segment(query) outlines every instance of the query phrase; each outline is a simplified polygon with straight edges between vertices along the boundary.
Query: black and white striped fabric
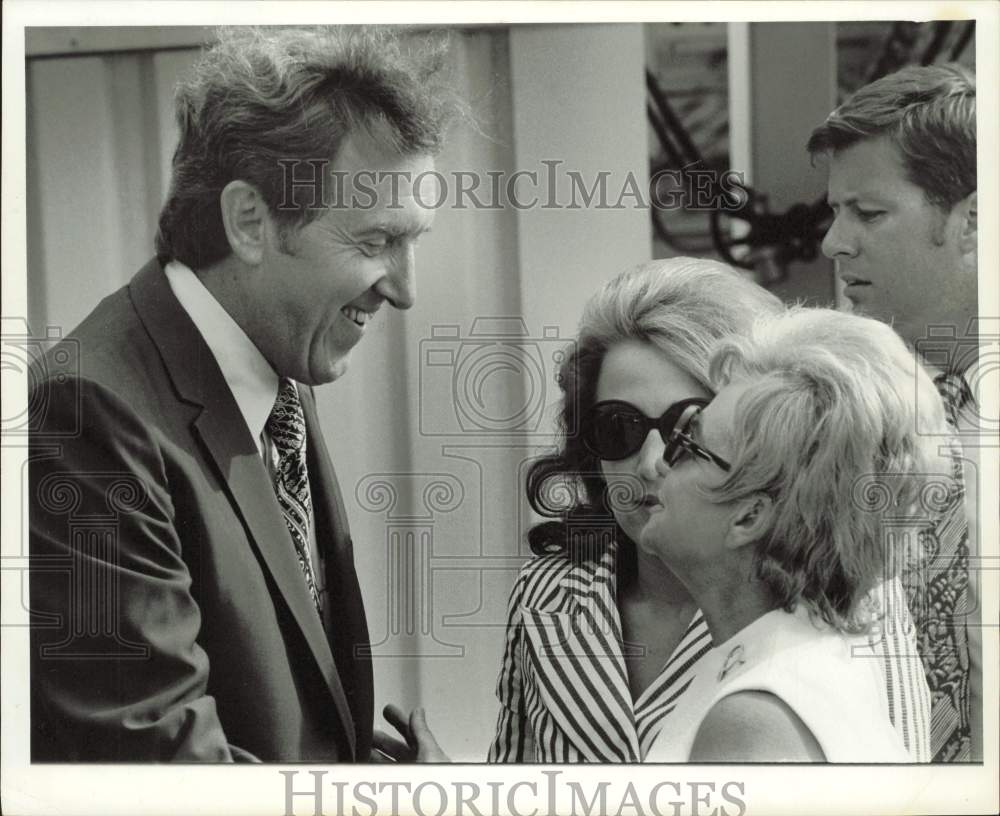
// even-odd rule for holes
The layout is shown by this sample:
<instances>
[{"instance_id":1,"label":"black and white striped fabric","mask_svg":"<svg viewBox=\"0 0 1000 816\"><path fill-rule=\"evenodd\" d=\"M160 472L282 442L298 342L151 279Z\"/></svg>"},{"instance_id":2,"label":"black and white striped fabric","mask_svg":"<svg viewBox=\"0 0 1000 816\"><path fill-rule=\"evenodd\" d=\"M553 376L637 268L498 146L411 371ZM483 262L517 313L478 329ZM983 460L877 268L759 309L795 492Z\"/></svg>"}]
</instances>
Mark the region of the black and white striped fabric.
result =
<instances>
[{"instance_id":1,"label":"black and white striped fabric","mask_svg":"<svg viewBox=\"0 0 1000 816\"><path fill-rule=\"evenodd\" d=\"M657 678L633 704L625 668L621 625L616 600L613 547L598 560L575 564L561 554L533 559L519 575L511 594L505 651L497 688L501 706L496 736L488 754L489 762L640 762L658 734L660 726L692 680L694 663L712 646L702 614L697 612L680 643Z\"/></svg>"},{"instance_id":2,"label":"black and white striped fabric","mask_svg":"<svg viewBox=\"0 0 1000 816\"><path fill-rule=\"evenodd\" d=\"M868 643L881 664L890 719L914 762L926 763L931 761L931 732L932 714L931 697L917 641L917 630L912 618L903 585L898 577L879 584L868 596L872 607L881 613L881 624L868 637Z\"/></svg>"},{"instance_id":3,"label":"black and white striped fabric","mask_svg":"<svg viewBox=\"0 0 1000 816\"><path fill-rule=\"evenodd\" d=\"M701 612L696 613L682 639L655 681L632 703L625 666L621 625L616 599L613 546L598 560L575 564L562 554L533 558L519 574L510 597L505 647L496 690L500 703L496 734L488 755L489 762L588 762L629 763L642 761L663 727L669 727L670 713L683 702L683 695L698 672L698 661L711 651L711 638ZM891 720L915 762L929 762L930 701L914 636L914 629L900 584L897 579L877 588L873 601L886 611L885 627L870 640L881 659Z\"/></svg>"}]
</instances>

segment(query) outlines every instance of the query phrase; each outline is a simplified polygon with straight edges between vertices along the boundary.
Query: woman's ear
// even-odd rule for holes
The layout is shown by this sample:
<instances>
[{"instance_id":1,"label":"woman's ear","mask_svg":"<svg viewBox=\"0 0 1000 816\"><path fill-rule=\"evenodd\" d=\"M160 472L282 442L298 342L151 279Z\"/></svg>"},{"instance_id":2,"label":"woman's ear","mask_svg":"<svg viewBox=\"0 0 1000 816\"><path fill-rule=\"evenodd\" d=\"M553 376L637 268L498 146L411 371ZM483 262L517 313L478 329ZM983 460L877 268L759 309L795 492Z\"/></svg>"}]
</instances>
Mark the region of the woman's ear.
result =
<instances>
[{"instance_id":1,"label":"woman's ear","mask_svg":"<svg viewBox=\"0 0 1000 816\"><path fill-rule=\"evenodd\" d=\"M247 265L257 266L263 259L266 240L266 232L270 216L266 203L260 193L253 185L241 180L234 180L227 184L220 195L220 206L222 219L228 242L233 253Z\"/></svg>"},{"instance_id":2,"label":"woman's ear","mask_svg":"<svg viewBox=\"0 0 1000 816\"><path fill-rule=\"evenodd\" d=\"M733 549L755 543L765 537L773 525L774 513L774 502L767 494L759 493L737 502L732 515L726 537L726 547Z\"/></svg>"}]
</instances>

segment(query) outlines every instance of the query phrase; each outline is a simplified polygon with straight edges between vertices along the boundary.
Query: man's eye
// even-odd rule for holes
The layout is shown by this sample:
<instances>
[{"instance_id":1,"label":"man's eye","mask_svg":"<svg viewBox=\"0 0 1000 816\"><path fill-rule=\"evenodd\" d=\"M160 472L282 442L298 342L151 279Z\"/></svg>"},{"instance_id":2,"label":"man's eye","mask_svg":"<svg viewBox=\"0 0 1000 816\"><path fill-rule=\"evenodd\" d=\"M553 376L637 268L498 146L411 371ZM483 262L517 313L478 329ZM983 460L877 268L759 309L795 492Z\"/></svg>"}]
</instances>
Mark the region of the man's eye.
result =
<instances>
[{"instance_id":1,"label":"man's eye","mask_svg":"<svg viewBox=\"0 0 1000 816\"><path fill-rule=\"evenodd\" d=\"M864 222L871 222L875 220L879 217L884 214L884 211L857 208L856 212L859 219Z\"/></svg>"},{"instance_id":2,"label":"man's eye","mask_svg":"<svg viewBox=\"0 0 1000 816\"><path fill-rule=\"evenodd\" d=\"M369 255L376 255L384 251L388 244L385 240L381 240L377 241L367 241L361 242L361 247L364 252Z\"/></svg>"}]
</instances>

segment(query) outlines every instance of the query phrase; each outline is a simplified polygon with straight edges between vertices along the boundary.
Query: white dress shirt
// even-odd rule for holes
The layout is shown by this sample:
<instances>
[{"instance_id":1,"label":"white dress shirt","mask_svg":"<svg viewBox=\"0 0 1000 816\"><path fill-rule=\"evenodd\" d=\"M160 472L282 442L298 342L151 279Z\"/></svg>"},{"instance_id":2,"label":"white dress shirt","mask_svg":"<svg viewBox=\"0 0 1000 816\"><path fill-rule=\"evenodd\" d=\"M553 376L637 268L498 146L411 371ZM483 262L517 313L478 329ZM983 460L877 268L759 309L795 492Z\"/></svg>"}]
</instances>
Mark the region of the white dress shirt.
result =
<instances>
[{"instance_id":1,"label":"white dress shirt","mask_svg":"<svg viewBox=\"0 0 1000 816\"><path fill-rule=\"evenodd\" d=\"M251 435L256 441L263 461L273 482L277 452L266 430L266 424L278 395L279 377L252 341L189 267L175 260L166 264L165 273L171 290L202 336L214 357ZM313 563L316 588L324 598L325 574L316 542L314 516L309 508L309 545Z\"/></svg>"}]
</instances>

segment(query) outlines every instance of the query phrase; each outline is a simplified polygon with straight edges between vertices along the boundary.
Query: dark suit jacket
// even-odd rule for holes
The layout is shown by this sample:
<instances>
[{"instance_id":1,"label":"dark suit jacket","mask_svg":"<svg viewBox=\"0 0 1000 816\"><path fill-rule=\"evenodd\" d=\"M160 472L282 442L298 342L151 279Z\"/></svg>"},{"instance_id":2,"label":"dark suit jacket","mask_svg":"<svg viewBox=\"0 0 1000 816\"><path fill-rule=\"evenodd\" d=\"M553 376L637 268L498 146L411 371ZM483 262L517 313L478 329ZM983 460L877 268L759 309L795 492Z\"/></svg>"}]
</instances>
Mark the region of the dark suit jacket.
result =
<instances>
[{"instance_id":1,"label":"dark suit jacket","mask_svg":"<svg viewBox=\"0 0 1000 816\"><path fill-rule=\"evenodd\" d=\"M31 749L33 761L225 761L250 754L265 761L367 761L371 745L373 692L367 628L342 500L320 430L311 389L300 388L308 431L309 470L318 544L326 563L332 625L326 632L311 601L265 467L213 355L171 291L161 267L155 260L138 272L129 285L106 298L83 323L32 372L30 492L32 655Z\"/></svg>"}]
</instances>

